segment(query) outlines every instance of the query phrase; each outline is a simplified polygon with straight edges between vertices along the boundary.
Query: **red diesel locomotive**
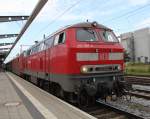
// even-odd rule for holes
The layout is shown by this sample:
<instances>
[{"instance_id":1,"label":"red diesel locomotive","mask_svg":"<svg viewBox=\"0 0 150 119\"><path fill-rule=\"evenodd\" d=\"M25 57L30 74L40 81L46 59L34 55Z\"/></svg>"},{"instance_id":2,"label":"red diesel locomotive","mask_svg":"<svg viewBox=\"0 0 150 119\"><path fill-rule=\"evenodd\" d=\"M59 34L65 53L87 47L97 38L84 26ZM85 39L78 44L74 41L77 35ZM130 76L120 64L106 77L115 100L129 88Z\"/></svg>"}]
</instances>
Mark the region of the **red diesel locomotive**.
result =
<instances>
[{"instance_id":1,"label":"red diesel locomotive","mask_svg":"<svg viewBox=\"0 0 150 119\"><path fill-rule=\"evenodd\" d=\"M51 35L47 38L31 47L26 51L25 51L18 57L9 62L7 65L13 72L21 76L23 76L27 79L35 83L39 86L44 86L47 82L49 85L50 91L59 97L63 97L65 96L71 100L78 100L81 104L87 101L89 97L104 98L112 95L121 96L123 92L124 88L123 69L124 71L124 50L117 39L112 30L96 22L84 22L86 23L81 23L65 27L59 30Z\"/></svg>"}]
</instances>

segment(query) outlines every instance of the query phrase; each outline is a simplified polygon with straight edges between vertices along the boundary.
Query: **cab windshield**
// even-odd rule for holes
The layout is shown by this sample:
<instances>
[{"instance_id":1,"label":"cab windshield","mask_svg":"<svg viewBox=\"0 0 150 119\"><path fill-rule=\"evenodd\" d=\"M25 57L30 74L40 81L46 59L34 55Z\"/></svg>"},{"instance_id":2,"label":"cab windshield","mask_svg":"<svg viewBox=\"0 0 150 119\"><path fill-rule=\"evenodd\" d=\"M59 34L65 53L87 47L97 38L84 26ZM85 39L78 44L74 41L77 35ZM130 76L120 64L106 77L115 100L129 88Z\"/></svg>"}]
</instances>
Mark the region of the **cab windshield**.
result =
<instances>
[{"instance_id":1,"label":"cab windshield","mask_svg":"<svg viewBox=\"0 0 150 119\"><path fill-rule=\"evenodd\" d=\"M107 42L118 42L118 40L112 31L108 31L104 30L106 31L100 31L100 34L103 40Z\"/></svg>"},{"instance_id":2,"label":"cab windshield","mask_svg":"<svg viewBox=\"0 0 150 119\"><path fill-rule=\"evenodd\" d=\"M81 29L78 29L77 32L77 40L82 41L88 41L92 42L93 41L97 41L97 37L95 31L91 29L85 28Z\"/></svg>"}]
</instances>

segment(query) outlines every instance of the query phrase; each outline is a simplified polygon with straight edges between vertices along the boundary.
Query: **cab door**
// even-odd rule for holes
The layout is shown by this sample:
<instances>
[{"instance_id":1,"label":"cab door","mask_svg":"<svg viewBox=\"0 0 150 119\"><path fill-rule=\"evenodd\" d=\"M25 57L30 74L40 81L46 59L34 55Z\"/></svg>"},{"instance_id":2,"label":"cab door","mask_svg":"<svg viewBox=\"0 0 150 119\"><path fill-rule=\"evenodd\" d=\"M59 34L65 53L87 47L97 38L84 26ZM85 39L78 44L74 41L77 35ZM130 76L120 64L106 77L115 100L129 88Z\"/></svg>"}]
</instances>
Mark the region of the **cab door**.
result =
<instances>
[{"instance_id":1,"label":"cab door","mask_svg":"<svg viewBox=\"0 0 150 119\"><path fill-rule=\"evenodd\" d=\"M51 49L51 57L50 64L52 68L50 70L51 73L56 75L63 74L66 72L67 67L66 63L67 65L67 52L68 54L65 40L66 38L66 32L64 31L62 31L56 34L55 35L53 46Z\"/></svg>"}]
</instances>

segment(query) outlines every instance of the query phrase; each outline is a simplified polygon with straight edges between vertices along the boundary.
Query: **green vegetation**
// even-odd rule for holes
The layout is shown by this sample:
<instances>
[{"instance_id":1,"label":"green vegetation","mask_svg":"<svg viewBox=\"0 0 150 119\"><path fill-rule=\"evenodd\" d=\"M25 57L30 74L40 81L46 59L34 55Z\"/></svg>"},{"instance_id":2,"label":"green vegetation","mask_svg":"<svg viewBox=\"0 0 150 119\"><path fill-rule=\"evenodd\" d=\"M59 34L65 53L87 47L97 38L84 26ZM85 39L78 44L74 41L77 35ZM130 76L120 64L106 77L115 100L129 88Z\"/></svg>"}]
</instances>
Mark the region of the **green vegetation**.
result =
<instances>
[{"instance_id":1,"label":"green vegetation","mask_svg":"<svg viewBox=\"0 0 150 119\"><path fill-rule=\"evenodd\" d=\"M125 74L130 75L137 75L146 76L150 76L150 64L138 63L127 63L125 67Z\"/></svg>"}]
</instances>

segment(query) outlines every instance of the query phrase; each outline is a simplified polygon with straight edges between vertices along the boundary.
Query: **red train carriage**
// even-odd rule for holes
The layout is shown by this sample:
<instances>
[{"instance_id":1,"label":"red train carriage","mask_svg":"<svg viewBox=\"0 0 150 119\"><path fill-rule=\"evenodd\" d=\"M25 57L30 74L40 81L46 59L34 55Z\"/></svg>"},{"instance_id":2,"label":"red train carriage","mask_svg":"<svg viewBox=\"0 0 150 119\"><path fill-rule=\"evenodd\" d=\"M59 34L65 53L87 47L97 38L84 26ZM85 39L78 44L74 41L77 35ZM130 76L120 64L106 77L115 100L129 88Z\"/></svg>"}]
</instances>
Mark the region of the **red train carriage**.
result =
<instances>
[{"instance_id":1,"label":"red train carriage","mask_svg":"<svg viewBox=\"0 0 150 119\"><path fill-rule=\"evenodd\" d=\"M51 91L52 91L58 96L64 96L64 94L70 94L72 98L76 97L72 95L78 95L80 102L85 101L88 96L105 97L108 95L116 94L117 96L121 95L123 89L121 87L122 82L123 78L123 63L124 65L123 52L124 52L123 48L118 41L112 30L106 27L95 22L92 23L87 22L81 23L69 26L66 27L54 33L46 39L41 42L36 44L25 52L20 57L20 61L23 62L19 64L23 75L29 78L32 77L36 77L36 83L40 86L44 85L45 82L49 82Z\"/></svg>"}]
</instances>

